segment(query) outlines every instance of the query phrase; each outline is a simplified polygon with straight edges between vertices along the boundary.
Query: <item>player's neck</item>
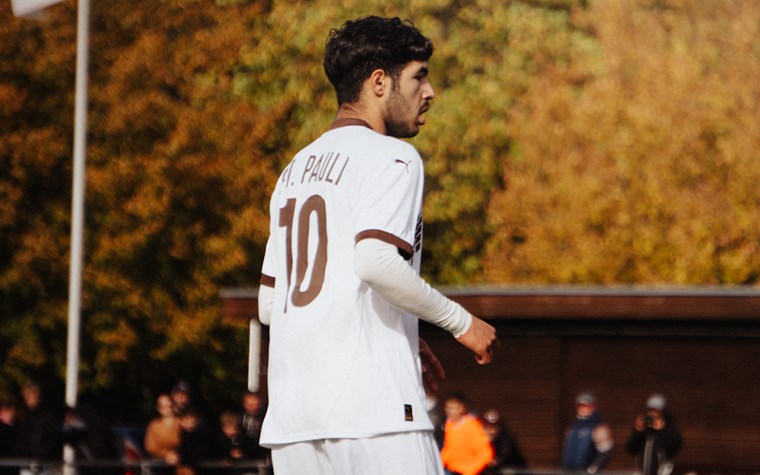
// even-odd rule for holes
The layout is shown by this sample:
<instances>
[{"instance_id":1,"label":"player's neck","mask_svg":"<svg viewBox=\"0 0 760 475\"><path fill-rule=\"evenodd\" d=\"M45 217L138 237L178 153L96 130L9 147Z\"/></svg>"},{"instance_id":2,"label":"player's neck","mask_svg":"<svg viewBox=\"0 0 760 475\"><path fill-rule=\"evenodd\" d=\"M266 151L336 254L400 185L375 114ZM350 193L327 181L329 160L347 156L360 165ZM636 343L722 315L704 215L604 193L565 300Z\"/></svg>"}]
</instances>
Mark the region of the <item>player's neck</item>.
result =
<instances>
[{"instance_id":1,"label":"player's neck","mask_svg":"<svg viewBox=\"0 0 760 475\"><path fill-rule=\"evenodd\" d=\"M356 105L342 104L337 111L336 117L331 126L331 129L344 126L353 125L362 125L382 134L386 134L385 124L381 117L381 115L365 108L357 107Z\"/></svg>"}]
</instances>

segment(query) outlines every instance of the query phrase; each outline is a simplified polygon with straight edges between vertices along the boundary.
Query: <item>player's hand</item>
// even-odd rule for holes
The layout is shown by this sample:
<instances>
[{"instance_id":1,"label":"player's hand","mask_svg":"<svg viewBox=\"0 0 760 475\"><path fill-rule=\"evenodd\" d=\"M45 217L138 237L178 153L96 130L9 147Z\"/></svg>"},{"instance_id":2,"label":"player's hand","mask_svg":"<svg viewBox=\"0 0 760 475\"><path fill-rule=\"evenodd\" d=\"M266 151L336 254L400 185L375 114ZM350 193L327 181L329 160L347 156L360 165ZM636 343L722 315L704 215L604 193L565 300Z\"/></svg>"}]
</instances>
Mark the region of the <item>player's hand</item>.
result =
<instances>
[{"instance_id":1,"label":"player's hand","mask_svg":"<svg viewBox=\"0 0 760 475\"><path fill-rule=\"evenodd\" d=\"M421 360L423 382L426 389L431 392L436 392L438 389L438 381L445 379L445 373L441 364L426 342L421 338L419 338L419 349Z\"/></svg>"},{"instance_id":2,"label":"player's hand","mask_svg":"<svg viewBox=\"0 0 760 475\"><path fill-rule=\"evenodd\" d=\"M499 347L499 342L497 338L495 328L478 317L472 316L472 322L468 330L456 340L461 344L475 353L475 358L478 363L482 365L488 364L492 361L493 355Z\"/></svg>"}]
</instances>

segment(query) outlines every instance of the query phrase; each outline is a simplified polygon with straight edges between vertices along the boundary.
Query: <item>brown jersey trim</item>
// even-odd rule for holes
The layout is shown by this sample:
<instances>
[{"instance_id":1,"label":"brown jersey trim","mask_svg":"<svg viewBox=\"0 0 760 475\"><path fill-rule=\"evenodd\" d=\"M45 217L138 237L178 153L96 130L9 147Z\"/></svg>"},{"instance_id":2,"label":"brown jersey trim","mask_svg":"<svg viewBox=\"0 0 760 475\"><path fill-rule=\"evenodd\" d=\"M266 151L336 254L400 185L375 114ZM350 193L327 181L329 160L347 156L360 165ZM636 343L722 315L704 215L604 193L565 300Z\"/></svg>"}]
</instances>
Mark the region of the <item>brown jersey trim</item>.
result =
<instances>
[{"instance_id":1,"label":"brown jersey trim","mask_svg":"<svg viewBox=\"0 0 760 475\"><path fill-rule=\"evenodd\" d=\"M410 259L413 255L413 246L402 239L390 233L380 230L373 229L359 232L354 239L356 243L364 239L371 238L378 239L389 244L393 245L398 248L400 255L406 260Z\"/></svg>"},{"instance_id":2,"label":"brown jersey trim","mask_svg":"<svg viewBox=\"0 0 760 475\"><path fill-rule=\"evenodd\" d=\"M365 121L361 119L355 118L340 118L334 120L330 126L328 130L333 130L341 127L350 126L363 126L372 129L372 127Z\"/></svg>"},{"instance_id":3,"label":"brown jersey trim","mask_svg":"<svg viewBox=\"0 0 760 475\"><path fill-rule=\"evenodd\" d=\"M275 281L276 281L275 277L270 276L263 274L262 273L260 280L260 284L263 285L270 287L275 287Z\"/></svg>"}]
</instances>

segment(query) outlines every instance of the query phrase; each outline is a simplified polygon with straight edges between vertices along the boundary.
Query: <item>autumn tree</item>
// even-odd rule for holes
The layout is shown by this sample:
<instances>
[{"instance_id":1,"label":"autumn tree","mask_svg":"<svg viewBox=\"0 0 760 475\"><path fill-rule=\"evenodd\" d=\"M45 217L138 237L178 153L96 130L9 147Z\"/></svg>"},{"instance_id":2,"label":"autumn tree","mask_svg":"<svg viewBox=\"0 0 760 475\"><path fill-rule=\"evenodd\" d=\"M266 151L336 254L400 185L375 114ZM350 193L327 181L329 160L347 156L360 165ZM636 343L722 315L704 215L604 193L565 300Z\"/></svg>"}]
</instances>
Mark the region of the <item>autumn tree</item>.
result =
<instances>
[{"instance_id":1,"label":"autumn tree","mask_svg":"<svg viewBox=\"0 0 760 475\"><path fill-rule=\"evenodd\" d=\"M3 316L0 331L1 362L3 369L2 386L31 377L54 374L63 360L52 356L65 354L65 311L68 265L67 259L70 200L69 186L72 125L71 91L62 87L73 86L73 72L75 23L68 9L59 9L61 23L22 21L11 18L10 5L0 7L0 139L0 312Z\"/></svg>"},{"instance_id":2,"label":"autumn tree","mask_svg":"<svg viewBox=\"0 0 760 475\"><path fill-rule=\"evenodd\" d=\"M545 68L524 97L509 112L514 145L503 169L505 189L494 194L488 216L496 231L485 262L489 282L534 283L669 284L751 284L757 282L760 259L758 252L758 198L756 186L760 165L753 157L760 137L755 117L758 109L758 85L752 78L758 71L758 46L749 39L757 28L760 9L744 2L681 1L671 2L595 2L588 10L574 11L574 22L594 32L598 48L568 50L572 60Z\"/></svg>"},{"instance_id":3,"label":"autumn tree","mask_svg":"<svg viewBox=\"0 0 760 475\"><path fill-rule=\"evenodd\" d=\"M268 190L279 172L277 153L287 148L286 124L292 112L292 96L272 96L260 102L247 61L261 39L271 34L261 5L256 2L169 2L93 6L91 86L86 213L86 260L83 281L83 341L80 374L84 389L111 392L125 400L153 399L141 391L157 390L178 377L193 377L210 397L232 398L244 385L247 343L244 332L226 327L219 321L219 290L222 286L256 282L268 225L266 215ZM2 280L3 324L2 328L4 383L64 374L70 166L75 5L71 2L51 8L44 23L13 19L3 11L3 25L8 28L2 85L3 96L12 99L4 118L18 129L3 133L2 144L4 206Z\"/></svg>"},{"instance_id":4,"label":"autumn tree","mask_svg":"<svg viewBox=\"0 0 760 475\"><path fill-rule=\"evenodd\" d=\"M417 140L426 164L425 248L428 255L423 264L424 270L433 281L451 284L485 283L484 257L493 233L499 230L489 218L489 203L493 194L503 187L501 176L509 156L519 144L515 144L510 112L543 72L570 62L574 52L591 48L593 43L586 33L571 22L573 1L488 2L451 2L446 8L424 17L421 23L433 38L436 48L432 60L432 80L439 93L433 104L428 125Z\"/></svg>"}]
</instances>

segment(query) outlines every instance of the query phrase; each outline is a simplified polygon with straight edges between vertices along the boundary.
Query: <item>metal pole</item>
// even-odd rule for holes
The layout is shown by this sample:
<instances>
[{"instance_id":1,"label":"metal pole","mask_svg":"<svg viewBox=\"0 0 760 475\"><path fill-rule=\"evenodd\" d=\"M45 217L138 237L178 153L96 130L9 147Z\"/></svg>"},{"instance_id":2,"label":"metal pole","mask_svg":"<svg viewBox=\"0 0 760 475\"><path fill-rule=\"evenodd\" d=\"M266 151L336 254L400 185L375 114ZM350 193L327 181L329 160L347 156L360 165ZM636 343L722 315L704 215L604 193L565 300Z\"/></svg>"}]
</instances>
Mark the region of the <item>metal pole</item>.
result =
<instances>
[{"instance_id":1,"label":"metal pole","mask_svg":"<svg viewBox=\"0 0 760 475\"><path fill-rule=\"evenodd\" d=\"M75 97L74 152L73 163L71 241L68 319L66 387L65 402L71 409L77 406L80 334L81 292L83 241L85 171L87 121L89 44L89 22L90 0L79 0L78 5L77 46ZM74 466L75 456L74 448L67 444L64 449L64 475L73 475L77 472Z\"/></svg>"},{"instance_id":2,"label":"metal pole","mask_svg":"<svg viewBox=\"0 0 760 475\"><path fill-rule=\"evenodd\" d=\"M249 325L249 354L248 377L248 390L252 392L258 391L260 384L260 370L259 372L260 364L261 332L261 325L257 319L251 319Z\"/></svg>"}]
</instances>

